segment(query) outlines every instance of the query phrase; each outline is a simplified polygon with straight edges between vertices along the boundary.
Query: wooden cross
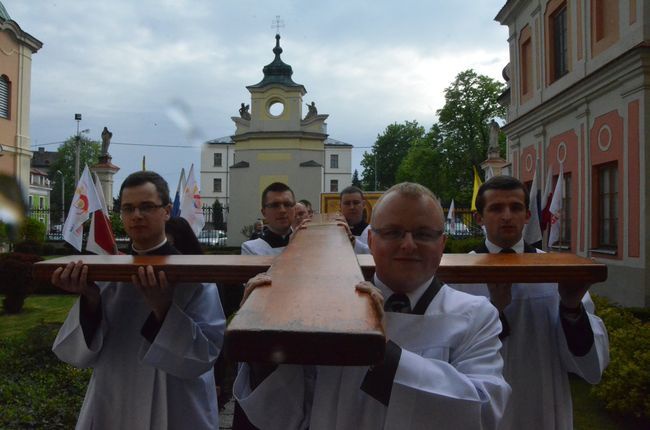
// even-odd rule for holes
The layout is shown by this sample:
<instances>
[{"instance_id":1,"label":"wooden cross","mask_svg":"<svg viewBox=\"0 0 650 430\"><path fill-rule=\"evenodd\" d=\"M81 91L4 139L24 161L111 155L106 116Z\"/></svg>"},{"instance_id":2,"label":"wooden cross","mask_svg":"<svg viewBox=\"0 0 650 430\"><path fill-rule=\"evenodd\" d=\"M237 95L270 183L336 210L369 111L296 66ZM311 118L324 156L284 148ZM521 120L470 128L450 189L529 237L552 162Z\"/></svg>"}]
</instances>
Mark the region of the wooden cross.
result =
<instances>
[{"instance_id":1,"label":"wooden cross","mask_svg":"<svg viewBox=\"0 0 650 430\"><path fill-rule=\"evenodd\" d=\"M88 265L88 281L129 281L139 266L152 265L155 270L164 270L170 282L214 282L232 284L243 283L256 274L270 270L273 280L272 286L257 289L238 312L226 331L225 346L230 357L238 361L339 365L364 365L378 362L383 356L385 341L381 323L367 296L357 293L353 286L364 278L371 279L375 267L371 255L355 256L344 229L325 219L317 219L304 230L299 231L284 252L277 257L223 255L117 256L69 256L36 263L33 274L39 279L49 279L53 271L71 261L81 260ZM444 254L437 276L446 283L518 282L529 283L568 281L586 283L603 282L607 276L607 266L570 254L551 253L547 254Z\"/></svg>"}]
</instances>

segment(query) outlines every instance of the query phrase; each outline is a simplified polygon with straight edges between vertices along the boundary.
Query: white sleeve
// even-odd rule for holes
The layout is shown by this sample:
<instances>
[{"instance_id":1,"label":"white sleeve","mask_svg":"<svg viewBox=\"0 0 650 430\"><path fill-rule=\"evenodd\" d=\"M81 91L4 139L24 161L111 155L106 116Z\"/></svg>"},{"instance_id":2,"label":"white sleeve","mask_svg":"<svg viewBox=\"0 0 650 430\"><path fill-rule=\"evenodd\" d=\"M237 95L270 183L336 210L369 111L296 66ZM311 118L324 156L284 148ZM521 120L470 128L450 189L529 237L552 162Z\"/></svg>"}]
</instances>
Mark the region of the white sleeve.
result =
<instances>
[{"instance_id":1,"label":"white sleeve","mask_svg":"<svg viewBox=\"0 0 650 430\"><path fill-rule=\"evenodd\" d=\"M256 254L253 249L252 250L248 243L252 241L247 241L241 244L241 255L256 255Z\"/></svg>"},{"instance_id":2,"label":"white sleeve","mask_svg":"<svg viewBox=\"0 0 650 430\"><path fill-rule=\"evenodd\" d=\"M433 422L440 428L459 428L490 429L495 428L502 417L511 389L502 376L503 362L499 352L501 345L498 336L501 330L497 312L486 300L472 312L472 318L463 341L450 355L449 362L425 357L403 349L393 383L386 419L386 428L397 428L422 429L429 428Z\"/></svg>"},{"instance_id":3,"label":"white sleeve","mask_svg":"<svg viewBox=\"0 0 650 430\"><path fill-rule=\"evenodd\" d=\"M313 390L313 381L307 380L313 377L313 372L302 366L296 365L281 365L252 391L250 387L250 366L246 363L242 363L233 386L233 395L245 412L250 422L260 428L272 430L298 430L307 428L309 424L311 405L307 405L306 399L312 399L312 393L307 391Z\"/></svg>"},{"instance_id":4,"label":"white sleeve","mask_svg":"<svg viewBox=\"0 0 650 430\"><path fill-rule=\"evenodd\" d=\"M576 374L591 384L597 384L600 380L603 372L609 362L609 343L607 331L602 320L594 314L595 310L595 306L588 292L583 297L582 303L586 311L593 334L594 340L592 347L586 355L579 357L572 354L569 348L563 328L560 320L561 316L558 316L557 333L561 357L568 371Z\"/></svg>"},{"instance_id":5,"label":"white sleeve","mask_svg":"<svg viewBox=\"0 0 650 430\"><path fill-rule=\"evenodd\" d=\"M152 343L143 338L139 354L140 361L180 378L193 378L199 376L212 368L214 363L218 357L223 341L225 326L225 320L216 285L212 284L200 284L196 289L186 304L180 303L175 299L167 313L161 326ZM177 285L176 288L191 288L191 285Z\"/></svg>"},{"instance_id":6,"label":"white sleeve","mask_svg":"<svg viewBox=\"0 0 650 430\"><path fill-rule=\"evenodd\" d=\"M107 329L106 321L102 320L93 337L90 347L86 344L80 320L81 304L81 300L79 297L68 314L55 339L52 349L59 359L73 366L81 368L92 367L96 359L102 351L104 335Z\"/></svg>"}]
</instances>

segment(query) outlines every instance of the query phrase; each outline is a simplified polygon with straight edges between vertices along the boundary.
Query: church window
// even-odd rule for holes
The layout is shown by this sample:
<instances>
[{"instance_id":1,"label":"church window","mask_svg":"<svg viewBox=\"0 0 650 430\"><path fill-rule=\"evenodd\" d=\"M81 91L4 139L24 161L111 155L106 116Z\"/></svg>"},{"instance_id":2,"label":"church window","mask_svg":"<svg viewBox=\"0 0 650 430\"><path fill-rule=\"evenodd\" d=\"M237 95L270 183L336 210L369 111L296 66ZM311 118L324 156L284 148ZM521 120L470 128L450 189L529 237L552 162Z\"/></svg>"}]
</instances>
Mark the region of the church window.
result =
<instances>
[{"instance_id":1,"label":"church window","mask_svg":"<svg viewBox=\"0 0 650 430\"><path fill-rule=\"evenodd\" d=\"M338 183L339 181L335 179L331 179L333 180L330 180L330 192L338 192Z\"/></svg>"},{"instance_id":2,"label":"church window","mask_svg":"<svg viewBox=\"0 0 650 430\"><path fill-rule=\"evenodd\" d=\"M213 181L213 192L220 193L222 192L222 179L220 178L214 178Z\"/></svg>"},{"instance_id":3,"label":"church window","mask_svg":"<svg viewBox=\"0 0 650 430\"><path fill-rule=\"evenodd\" d=\"M591 0L591 35L592 57L596 56L611 46L617 41L619 29L618 27L619 15L619 1L605 0Z\"/></svg>"},{"instance_id":4,"label":"church window","mask_svg":"<svg viewBox=\"0 0 650 430\"><path fill-rule=\"evenodd\" d=\"M570 12L567 0L549 0L545 15L545 30L546 35L545 44L545 53L547 81L549 85L561 78L569 72L570 64L570 48L569 44L570 24Z\"/></svg>"},{"instance_id":5,"label":"church window","mask_svg":"<svg viewBox=\"0 0 650 430\"><path fill-rule=\"evenodd\" d=\"M11 88L9 79L3 74L0 78L0 118L10 119L10 90Z\"/></svg>"},{"instance_id":6,"label":"church window","mask_svg":"<svg viewBox=\"0 0 650 430\"><path fill-rule=\"evenodd\" d=\"M222 153L218 152L216 153L214 153L214 158L213 163L214 167L222 167Z\"/></svg>"},{"instance_id":7,"label":"church window","mask_svg":"<svg viewBox=\"0 0 650 430\"><path fill-rule=\"evenodd\" d=\"M523 103L532 97L533 78L532 80L533 72L533 59L531 35L530 26L526 26L521 32L520 37L520 88L521 102Z\"/></svg>"},{"instance_id":8,"label":"church window","mask_svg":"<svg viewBox=\"0 0 650 430\"><path fill-rule=\"evenodd\" d=\"M268 111L269 115L273 117L277 117L281 116L284 111L284 103L283 103L279 100L273 100L269 102Z\"/></svg>"}]
</instances>

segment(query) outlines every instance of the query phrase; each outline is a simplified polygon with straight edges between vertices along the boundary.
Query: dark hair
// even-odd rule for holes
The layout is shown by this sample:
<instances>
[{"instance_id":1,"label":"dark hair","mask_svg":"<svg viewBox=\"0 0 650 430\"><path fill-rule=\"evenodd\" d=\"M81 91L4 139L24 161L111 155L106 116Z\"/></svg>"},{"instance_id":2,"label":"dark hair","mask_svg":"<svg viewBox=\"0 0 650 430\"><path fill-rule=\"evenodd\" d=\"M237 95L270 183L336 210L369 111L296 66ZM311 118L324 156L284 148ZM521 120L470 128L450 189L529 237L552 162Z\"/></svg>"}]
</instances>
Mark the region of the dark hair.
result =
<instances>
[{"instance_id":1,"label":"dark hair","mask_svg":"<svg viewBox=\"0 0 650 430\"><path fill-rule=\"evenodd\" d=\"M360 194L362 199L364 199L364 195L362 190L354 185L350 185L342 190L340 193L340 199L342 199L343 195L346 194L351 194L358 193Z\"/></svg>"},{"instance_id":2,"label":"dark hair","mask_svg":"<svg viewBox=\"0 0 650 430\"><path fill-rule=\"evenodd\" d=\"M203 252L199 242L194 232L186 219L179 217L172 217L165 223L165 233L171 237L173 242L173 246L182 254L194 255L203 254Z\"/></svg>"},{"instance_id":3,"label":"dark hair","mask_svg":"<svg viewBox=\"0 0 650 430\"><path fill-rule=\"evenodd\" d=\"M312 206L311 202L310 202L306 199L302 199L298 201L300 202L298 203L301 203L305 205L306 207L311 208Z\"/></svg>"},{"instance_id":4,"label":"dark hair","mask_svg":"<svg viewBox=\"0 0 650 430\"><path fill-rule=\"evenodd\" d=\"M152 171L139 171L129 175L123 182L120 188L119 197L120 203L123 191L126 188L136 187L147 183L151 183L155 186L163 205L167 205L171 203L168 184L160 175Z\"/></svg>"},{"instance_id":5,"label":"dark hair","mask_svg":"<svg viewBox=\"0 0 650 430\"><path fill-rule=\"evenodd\" d=\"M515 190L520 189L523 191L525 198L525 206L527 210L529 208L530 198L527 187L519 180L510 176L501 175L499 176L494 176L480 186L477 194L476 203L476 208L478 213L482 214L485 206L485 199L484 195L487 190Z\"/></svg>"},{"instance_id":6,"label":"dark hair","mask_svg":"<svg viewBox=\"0 0 650 430\"><path fill-rule=\"evenodd\" d=\"M264 209L265 201L266 197L269 192L280 192L280 193L289 191L291 194L294 201L295 201L295 196L293 192L289 186L283 183L279 182L274 182L267 186L263 191L261 199L261 205Z\"/></svg>"}]
</instances>

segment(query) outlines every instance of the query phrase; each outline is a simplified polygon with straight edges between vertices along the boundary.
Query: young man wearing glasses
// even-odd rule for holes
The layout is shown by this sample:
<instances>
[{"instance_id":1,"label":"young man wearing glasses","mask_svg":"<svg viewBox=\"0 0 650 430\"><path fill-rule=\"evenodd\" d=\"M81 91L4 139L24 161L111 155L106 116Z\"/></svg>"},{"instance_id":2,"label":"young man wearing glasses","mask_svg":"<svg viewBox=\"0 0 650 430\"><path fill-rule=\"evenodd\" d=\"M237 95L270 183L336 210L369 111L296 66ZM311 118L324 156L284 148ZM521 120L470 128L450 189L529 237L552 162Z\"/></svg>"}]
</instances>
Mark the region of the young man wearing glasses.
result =
<instances>
[{"instance_id":1,"label":"young man wearing glasses","mask_svg":"<svg viewBox=\"0 0 650 430\"><path fill-rule=\"evenodd\" d=\"M92 367L93 372L76 428L178 428L207 429L218 428L218 413L213 368L223 342L225 320L216 286L212 284L170 284L162 270L155 274L152 266L138 267L138 275L132 277L132 283L87 283L87 268L80 261L56 270L52 277L52 283L63 290L80 295L59 332L52 349L61 360L78 367ZM167 183L155 172L143 171L132 174L126 178L120 189L121 215L125 229L132 241L131 253L135 255L167 255L180 253L165 239L165 222L169 219L171 207Z\"/></svg>"},{"instance_id":2,"label":"young man wearing glasses","mask_svg":"<svg viewBox=\"0 0 650 430\"><path fill-rule=\"evenodd\" d=\"M251 421L264 429L356 429L495 428L505 407L509 389L501 374L503 362L499 354L500 342L497 336L501 330L497 312L486 299L459 292L441 283L435 276L445 246L443 210L433 194L420 184L402 183L391 188L380 198L373 211L369 242L376 268L374 284L363 282L356 286L358 291L369 294L383 318L387 339L384 361L375 366L336 367L331 366L304 367L292 365L272 366L246 363L240 369L233 391ZM270 275L262 274L248 281L246 297L257 287L271 283Z\"/></svg>"},{"instance_id":3,"label":"young man wearing glasses","mask_svg":"<svg viewBox=\"0 0 650 430\"><path fill-rule=\"evenodd\" d=\"M290 236L292 232L292 225L295 215L295 197L293 191L285 183L275 182L266 187L262 193L261 202L261 212L265 220L265 228L261 237L256 239L247 241L242 244L241 251L241 255L277 255L281 253L288 244Z\"/></svg>"}]
</instances>

